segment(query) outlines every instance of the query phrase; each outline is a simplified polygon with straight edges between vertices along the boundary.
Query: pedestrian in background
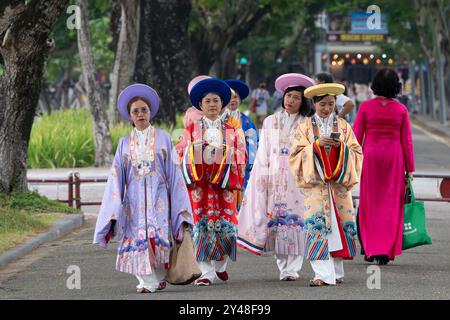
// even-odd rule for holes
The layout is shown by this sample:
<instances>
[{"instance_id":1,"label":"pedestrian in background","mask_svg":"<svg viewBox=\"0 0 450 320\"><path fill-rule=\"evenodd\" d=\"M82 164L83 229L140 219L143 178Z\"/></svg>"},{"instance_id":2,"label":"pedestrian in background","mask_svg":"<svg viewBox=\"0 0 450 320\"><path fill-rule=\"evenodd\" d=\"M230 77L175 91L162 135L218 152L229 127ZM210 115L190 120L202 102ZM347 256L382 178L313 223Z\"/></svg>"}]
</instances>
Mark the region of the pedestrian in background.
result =
<instances>
[{"instance_id":1,"label":"pedestrian in background","mask_svg":"<svg viewBox=\"0 0 450 320\"><path fill-rule=\"evenodd\" d=\"M401 92L401 84L395 71L386 68L381 70L376 74L371 87L377 97L361 104L353 128L357 139L363 147L364 159L360 189L359 215L358 213L360 238L362 249L366 261L376 261L380 264L386 264L402 253L405 183L405 171L412 180L412 174L415 170L413 144L408 110L404 105L394 99Z\"/></svg>"},{"instance_id":2,"label":"pedestrian in background","mask_svg":"<svg viewBox=\"0 0 450 320\"><path fill-rule=\"evenodd\" d=\"M261 82L258 88L253 91L252 96L252 102L255 106L255 108L254 112L256 112L257 118L257 123L258 129L262 127L263 120L267 117L268 111L268 107L269 103L270 95L267 89L266 90L266 86L265 82Z\"/></svg>"},{"instance_id":3,"label":"pedestrian in background","mask_svg":"<svg viewBox=\"0 0 450 320\"><path fill-rule=\"evenodd\" d=\"M185 228L192 228L193 220L192 211L186 186L177 163L172 156L173 145L169 133L151 126L150 120L156 115L159 108L160 98L154 89L144 84L133 84L124 89L118 97L118 110L124 120L133 124L133 128L130 133L120 139L104 193L101 208L97 219L93 243L106 248L110 239L119 234L116 270L135 275L139 282L137 289L137 293L149 293L166 288L165 278L174 241L182 241Z\"/></svg>"},{"instance_id":4,"label":"pedestrian in background","mask_svg":"<svg viewBox=\"0 0 450 320\"><path fill-rule=\"evenodd\" d=\"M272 96L271 108L270 113L275 113L282 110L283 94L277 90L275 90Z\"/></svg>"}]
</instances>

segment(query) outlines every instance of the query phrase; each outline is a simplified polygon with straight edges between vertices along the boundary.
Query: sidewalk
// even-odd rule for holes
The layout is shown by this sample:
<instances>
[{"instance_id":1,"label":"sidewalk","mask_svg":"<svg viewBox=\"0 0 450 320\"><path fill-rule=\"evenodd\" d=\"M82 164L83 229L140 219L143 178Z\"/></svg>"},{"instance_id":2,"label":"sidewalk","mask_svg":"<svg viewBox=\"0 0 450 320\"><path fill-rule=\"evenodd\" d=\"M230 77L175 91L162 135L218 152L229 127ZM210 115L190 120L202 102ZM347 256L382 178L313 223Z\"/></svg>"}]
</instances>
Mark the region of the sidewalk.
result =
<instances>
[{"instance_id":1,"label":"sidewalk","mask_svg":"<svg viewBox=\"0 0 450 320\"><path fill-rule=\"evenodd\" d=\"M79 172L81 177L86 178L107 177L111 168L106 168L86 167L84 168L58 168L54 169L50 168L46 169L29 169L27 172L27 179L50 178L67 178L70 172Z\"/></svg>"},{"instance_id":2,"label":"sidewalk","mask_svg":"<svg viewBox=\"0 0 450 320\"><path fill-rule=\"evenodd\" d=\"M411 119L412 123L429 132L445 140L450 145L450 120L445 126L440 123L439 120L434 120L427 116L419 114L411 115Z\"/></svg>"}]
</instances>

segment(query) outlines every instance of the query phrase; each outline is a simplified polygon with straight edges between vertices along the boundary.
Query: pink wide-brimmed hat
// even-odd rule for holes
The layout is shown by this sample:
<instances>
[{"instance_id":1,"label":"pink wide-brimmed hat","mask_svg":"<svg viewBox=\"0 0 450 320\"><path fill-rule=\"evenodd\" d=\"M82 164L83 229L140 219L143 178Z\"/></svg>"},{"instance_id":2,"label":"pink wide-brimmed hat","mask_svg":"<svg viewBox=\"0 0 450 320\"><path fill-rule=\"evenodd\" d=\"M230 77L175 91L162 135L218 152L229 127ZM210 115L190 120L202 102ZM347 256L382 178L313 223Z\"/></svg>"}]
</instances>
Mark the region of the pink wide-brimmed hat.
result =
<instances>
[{"instance_id":1,"label":"pink wide-brimmed hat","mask_svg":"<svg viewBox=\"0 0 450 320\"><path fill-rule=\"evenodd\" d=\"M296 73L290 73L279 76L276 80L275 83L275 87L277 91L284 94L287 88L292 87L301 86L307 88L315 84L314 80L302 74Z\"/></svg>"},{"instance_id":2,"label":"pink wide-brimmed hat","mask_svg":"<svg viewBox=\"0 0 450 320\"><path fill-rule=\"evenodd\" d=\"M160 99L157 93L154 89L147 85L143 84L134 84L125 88L120 94L117 101L117 106L120 116L125 120L131 122L131 118L127 108L129 101L136 97L142 97L146 99L150 104L151 119L157 114L159 107Z\"/></svg>"},{"instance_id":3,"label":"pink wide-brimmed hat","mask_svg":"<svg viewBox=\"0 0 450 320\"><path fill-rule=\"evenodd\" d=\"M195 77L194 77L190 82L188 86L188 93L189 95L191 91L193 86L199 82L205 79L211 78L210 76L204 75L199 75Z\"/></svg>"}]
</instances>

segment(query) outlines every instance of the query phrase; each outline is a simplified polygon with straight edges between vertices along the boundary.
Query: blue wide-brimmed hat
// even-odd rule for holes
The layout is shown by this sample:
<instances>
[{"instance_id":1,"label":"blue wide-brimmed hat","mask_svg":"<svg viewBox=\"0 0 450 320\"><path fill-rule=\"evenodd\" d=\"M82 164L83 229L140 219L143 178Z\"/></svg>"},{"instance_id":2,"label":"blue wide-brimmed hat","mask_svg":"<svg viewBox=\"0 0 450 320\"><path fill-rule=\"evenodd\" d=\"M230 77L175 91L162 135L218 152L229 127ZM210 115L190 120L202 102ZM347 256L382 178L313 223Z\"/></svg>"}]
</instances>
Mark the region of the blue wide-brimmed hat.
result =
<instances>
[{"instance_id":1,"label":"blue wide-brimmed hat","mask_svg":"<svg viewBox=\"0 0 450 320\"><path fill-rule=\"evenodd\" d=\"M201 110L199 105L203 97L210 93L216 94L221 98L222 102L222 108L226 106L229 102L231 98L231 89L225 81L215 78L211 78L200 81L192 87L190 94L190 99L193 106L198 109Z\"/></svg>"},{"instance_id":2,"label":"blue wide-brimmed hat","mask_svg":"<svg viewBox=\"0 0 450 320\"><path fill-rule=\"evenodd\" d=\"M154 118L158 111L160 102L160 98L155 90L149 86L144 84L134 84L125 88L120 94L117 101L117 106L119 113L124 120L131 122L131 118L127 108L129 101L136 97L141 97L146 99L150 104L151 119Z\"/></svg>"},{"instance_id":3,"label":"blue wide-brimmed hat","mask_svg":"<svg viewBox=\"0 0 450 320\"><path fill-rule=\"evenodd\" d=\"M241 100L244 100L249 94L250 90L246 83L242 81L234 79L228 79L230 80L225 80L225 81L239 96Z\"/></svg>"}]
</instances>

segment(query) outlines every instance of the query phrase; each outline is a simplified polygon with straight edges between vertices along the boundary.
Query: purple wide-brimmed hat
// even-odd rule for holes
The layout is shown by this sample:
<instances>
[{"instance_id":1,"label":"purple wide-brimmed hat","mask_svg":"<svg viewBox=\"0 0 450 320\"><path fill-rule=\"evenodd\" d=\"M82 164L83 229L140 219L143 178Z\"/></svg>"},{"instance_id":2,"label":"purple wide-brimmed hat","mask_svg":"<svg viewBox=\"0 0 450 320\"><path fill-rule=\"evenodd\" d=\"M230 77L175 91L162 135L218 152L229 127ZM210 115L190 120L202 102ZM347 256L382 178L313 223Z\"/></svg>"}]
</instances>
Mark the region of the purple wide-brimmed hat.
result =
<instances>
[{"instance_id":1,"label":"purple wide-brimmed hat","mask_svg":"<svg viewBox=\"0 0 450 320\"><path fill-rule=\"evenodd\" d=\"M315 84L314 80L302 74L296 73L287 73L289 74L285 74L278 77L275 82L275 86L276 90L283 94L284 94L287 88L292 87L301 86L307 88Z\"/></svg>"},{"instance_id":2,"label":"purple wide-brimmed hat","mask_svg":"<svg viewBox=\"0 0 450 320\"><path fill-rule=\"evenodd\" d=\"M147 85L143 84L132 84L125 88L120 94L117 101L117 107L120 114L123 119L130 122L132 121L129 113L127 108L130 100L136 97L141 97L147 100L150 104L151 120L157 114L159 107L160 99L157 93L154 89Z\"/></svg>"}]
</instances>

